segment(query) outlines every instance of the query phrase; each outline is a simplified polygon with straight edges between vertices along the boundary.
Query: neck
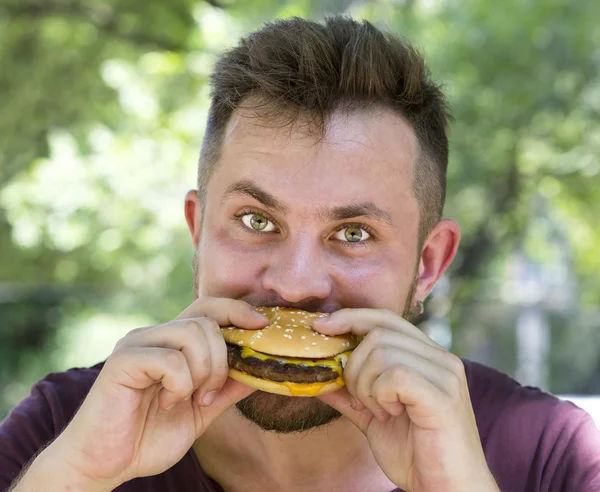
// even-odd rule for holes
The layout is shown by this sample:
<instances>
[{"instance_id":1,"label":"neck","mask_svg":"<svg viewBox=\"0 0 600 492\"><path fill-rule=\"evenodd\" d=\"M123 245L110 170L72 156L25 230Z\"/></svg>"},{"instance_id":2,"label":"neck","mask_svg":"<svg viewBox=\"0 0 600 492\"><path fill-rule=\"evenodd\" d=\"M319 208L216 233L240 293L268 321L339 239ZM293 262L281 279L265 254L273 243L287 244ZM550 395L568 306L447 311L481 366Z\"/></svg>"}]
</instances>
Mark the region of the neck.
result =
<instances>
[{"instance_id":1,"label":"neck","mask_svg":"<svg viewBox=\"0 0 600 492\"><path fill-rule=\"evenodd\" d=\"M204 471L226 490L252 490L255 483L257 490L337 490L362 490L358 484L363 481L372 484L376 482L382 484L382 491L395 489L376 464L364 435L347 419L342 418L325 426L302 433L292 434L280 434L262 431L259 427L242 417L235 408L231 408L214 422L194 445L194 450ZM235 473L231 473L231 463L235 463Z\"/></svg>"}]
</instances>

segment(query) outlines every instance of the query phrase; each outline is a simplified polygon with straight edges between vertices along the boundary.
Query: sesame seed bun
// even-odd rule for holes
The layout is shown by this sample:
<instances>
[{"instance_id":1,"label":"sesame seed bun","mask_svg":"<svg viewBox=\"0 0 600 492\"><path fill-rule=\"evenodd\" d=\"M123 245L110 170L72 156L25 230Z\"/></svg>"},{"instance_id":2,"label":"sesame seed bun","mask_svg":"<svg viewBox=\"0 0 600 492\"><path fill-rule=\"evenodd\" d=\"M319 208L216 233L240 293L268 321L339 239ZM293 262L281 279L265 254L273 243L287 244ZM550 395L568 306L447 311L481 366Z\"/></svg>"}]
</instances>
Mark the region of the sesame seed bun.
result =
<instances>
[{"instance_id":1,"label":"sesame seed bun","mask_svg":"<svg viewBox=\"0 0 600 492\"><path fill-rule=\"evenodd\" d=\"M315 313L293 309L276 307L272 308L256 307L257 311L267 316L271 322L266 328L259 330L246 330L233 327L227 327L221 329L226 342L235 345L248 347L258 352L273 355L313 359L328 358L343 352L354 349L358 343L355 335L347 334L336 336L325 336L314 331L310 326L314 318L327 316L323 313Z\"/></svg>"},{"instance_id":2,"label":"sesame seed bun","mask_svg":"<svg viewBox=\"0 0 600 492\"><path fill-rule=\"evenodd\" d=\"M315 396L340 389L345 385L342 372L349 354L358 344L357 338L352 334L328 336L316 332L310 327L313 319L327 315L323 313L315 313L294 309L275 307L271 308L257 307L256 310L269 318L271 324L260 330L244 330L233 326L220 328L228 347L228 361L230 368L230 377L262 391L289 396Z\"/></svg>"}]
</instances>

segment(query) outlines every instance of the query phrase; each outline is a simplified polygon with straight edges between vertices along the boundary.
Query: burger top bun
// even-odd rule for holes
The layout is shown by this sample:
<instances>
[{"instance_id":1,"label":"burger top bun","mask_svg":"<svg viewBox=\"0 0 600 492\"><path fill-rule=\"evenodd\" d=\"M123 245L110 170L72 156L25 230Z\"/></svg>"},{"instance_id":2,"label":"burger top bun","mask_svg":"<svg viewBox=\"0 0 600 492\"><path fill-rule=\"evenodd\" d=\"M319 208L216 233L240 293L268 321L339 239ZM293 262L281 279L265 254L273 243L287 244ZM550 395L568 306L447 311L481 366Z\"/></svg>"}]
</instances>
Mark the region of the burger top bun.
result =
<instances>
[{"instance_id":1,"label":"burger top bun","mask_svg":"<svg viewBox=\"0 0 600 492\"><path fill-rule=\"evenodd\" d=\"M271 355L315 359L328 358L343 352L354 349L358 343L356 336L349 334L334 336L327 336L316 332L310 327L313 318L327 316L323 313L315 313L294 309L275 307L270 308L256 307L257 311L267 316L271 322L267 327L260 330L246 330L233 327L225 327L221 329L226 342L232 344L248 347L256 351Z\"/></svg>"}]
</instances>

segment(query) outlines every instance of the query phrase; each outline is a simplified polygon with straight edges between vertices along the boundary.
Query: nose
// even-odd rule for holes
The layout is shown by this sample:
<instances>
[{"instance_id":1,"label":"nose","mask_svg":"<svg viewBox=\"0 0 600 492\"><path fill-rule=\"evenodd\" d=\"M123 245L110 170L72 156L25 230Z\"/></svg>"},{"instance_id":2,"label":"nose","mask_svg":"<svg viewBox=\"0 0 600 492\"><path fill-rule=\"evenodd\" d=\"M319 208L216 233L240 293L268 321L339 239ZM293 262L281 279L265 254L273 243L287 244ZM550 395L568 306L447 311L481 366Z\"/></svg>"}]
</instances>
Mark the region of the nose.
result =
<instances>
[{"instance_id":1,"label":"nose","mask_svg":"<svg viewBox=\"0 0 600 492\"><path fill-rule=\"evenodd\" d=\"M321 245L313 239L307 238L299 238L295 241L289 240L273 251L262 279L262 287L267 291L272 291L277 293L279 297L288 302L293 303L318 299L326 299L331 294L332 282L328 272L326 253Z\"/></svg>"}]
</instances>

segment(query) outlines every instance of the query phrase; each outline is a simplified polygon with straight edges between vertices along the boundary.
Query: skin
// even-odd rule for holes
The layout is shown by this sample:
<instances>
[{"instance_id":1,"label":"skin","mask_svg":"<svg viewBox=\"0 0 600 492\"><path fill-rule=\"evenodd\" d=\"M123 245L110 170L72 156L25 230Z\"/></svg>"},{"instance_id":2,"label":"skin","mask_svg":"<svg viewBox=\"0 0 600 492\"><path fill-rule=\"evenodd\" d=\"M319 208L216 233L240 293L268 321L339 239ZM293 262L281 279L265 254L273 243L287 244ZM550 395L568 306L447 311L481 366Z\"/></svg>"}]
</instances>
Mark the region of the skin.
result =
<instances>
[{"instance_id":1,"label":"skin","mask_svg":"<svg viewBox=\"0 0 600 492\"><path fill-rule=\"evenodd\" d=\"M416 292L418 207L411 188L412 170L417 154L417 142L409 126L392 114L384 113L369 116L368 135L364 127L364 116L351 118L338 115L332 120L326 140L321 145L302 135L302 127L291 140L288 132L256 124L242 112L229 126L218 168L209 183L205 206L199 203L194 190L186 197L186 216L196 250L196 259L194 267L195 297L208 296L238 298L253 305L272 306L291 306L313 311L333 312L343 307L388 308L405 315ZM292 432L327 423L341 414L317 399L288 399L260 391L239 403L237 407L259 424L262 415L280 432ZM358 216L344 221L322 221L318 211L372 201L389 216L390 223ZM288 209L286 214L278 213L246 194L238 193L227 196L228 186L246 180L273 196ZM242 219L233 217L246 208L262 213L263 220L269 218L267 226L260 236L250 234ZM340 226L363 222L373 229L373 237L360 244L348 243ZM451 237L455 222L443 221L435 235ZM422 268L426 279L433 274L424 270L440 266L423 264ZM391 140L397 140L394 147L385 148ZM344 182L338 177L348 174Z\"/></svg>"},{"instance_id":2,"label":"skin","mask_svg":"<svg viewBox=\"0 0 600 492\"><path fill-rule=\"evenodd\" d=\"M279 421L283 432L308 413L329 426L315 427L308 433L283 435L263 432L257 425L248 425L239 412L227 411L197 441L194 449L204 469L228 490L264 490L265 486L298 490L390 490L397 486L410 490L497 490L482 453L461 362L401 317L414 300L424 300L453 259L459 240L459 227L451 220L440 221L420 248L417 242L419 213L411 182L419 151L414 133L406 121L385 110L370 113L336 114L329 124L326 138L318 143L300 129L281 131L237 111L229 124L220 161L209 183L204 204L194 190L187 193L184 210L196 251L195 296L232 297L256 305L278 305L334 313L328 324L314 324L323 333L353 332L367 337L351 357L346 371L347 389L317 398L291 398L256 392L242 401L253 406L254 415L266 414ZM368 201L386 213L386 222L367 215L333 221L322 211ZM284 206L279 209L246 193L227 194L228 187L243 180L266 192ZM371 238L360 244L348 243L345 227L355 227L370 226ZM231 460L238 462L238 474L229 473ZM257 232L251 220L267 225Z\"/></svg>"},{"instance_id":3,"label":"skin","mask_svg":"<svg viewBox=\"0 0 600 492\"><path fill-rule=\"evenodd\" d=\"M40 453L13 490L19 492L72 490L109 491L134 478L158 474L174 466L192 447L203 469L227 491L293 490L388 491L398 486L408 491L497 491L481 449L462 363L402 317L414 300L424 300L454 257L459 239L458 225L450 220L439 221L422 245L417 245L418 207L410 185L419 150L413 131L399 116L383 111L333 116L325 138L315 143L301 126L279 130L241 112L234 113L224 141L222 157L208 185L205 204L193 190L185 196L185 215L196 250L194 285L196 298L175 320L160 325L135 329L117 343L77 413L59 436ZM219 327L234 325L248 329L260 329L268 324L251 306L276 305L333 313L313 326L324 335L352 332L365 337L349 358L345 371L346 389L316 398L293 398L264 394L229 378L225 344ZM266 415L280 432L261 430ZM375 208L385 220L372 217Z\"/></svg>"}]
</instances>

